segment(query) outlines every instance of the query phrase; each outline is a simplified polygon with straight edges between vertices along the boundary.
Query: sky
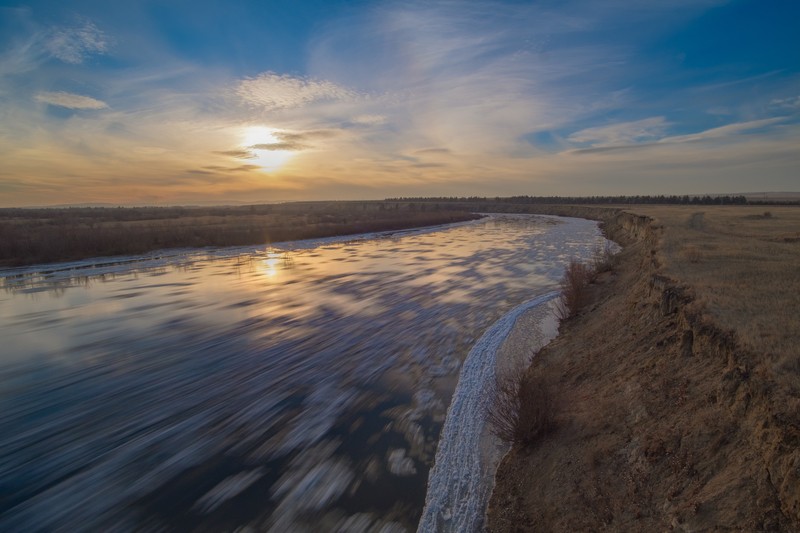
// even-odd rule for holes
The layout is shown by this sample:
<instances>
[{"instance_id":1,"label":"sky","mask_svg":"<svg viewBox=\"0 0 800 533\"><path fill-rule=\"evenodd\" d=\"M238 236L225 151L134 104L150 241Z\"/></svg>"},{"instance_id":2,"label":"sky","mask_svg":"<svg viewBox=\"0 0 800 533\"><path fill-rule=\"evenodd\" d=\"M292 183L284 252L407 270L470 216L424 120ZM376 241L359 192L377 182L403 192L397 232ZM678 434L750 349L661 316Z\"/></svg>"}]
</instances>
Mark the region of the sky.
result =
<instances>
[{"instance_id":1,"label":"sky","mask_svg":"<svg viewBox=\"0 0 800 533\"><path fill-rule=\"evenodd\" d=\"M0 207L76 204L153 205L255 203L293 200L376 199L403 196L445 196L702 194L800 190L800 3L795 0L681 0L445 1L317 0L253 1L46 0L0 3Z\"/></svg>"}]
</instances>

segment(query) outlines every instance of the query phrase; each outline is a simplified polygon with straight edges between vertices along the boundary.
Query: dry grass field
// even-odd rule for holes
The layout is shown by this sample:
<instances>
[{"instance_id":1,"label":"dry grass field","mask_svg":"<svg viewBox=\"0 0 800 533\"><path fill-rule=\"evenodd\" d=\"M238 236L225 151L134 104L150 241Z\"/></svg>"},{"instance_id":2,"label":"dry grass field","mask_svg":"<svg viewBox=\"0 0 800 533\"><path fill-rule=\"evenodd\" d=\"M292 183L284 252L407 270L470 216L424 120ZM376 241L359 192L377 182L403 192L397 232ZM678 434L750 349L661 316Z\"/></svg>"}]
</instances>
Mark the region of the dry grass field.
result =
<instances>
[{"instance_id":1,"label":"dry grass field","mask_svg":"<svg viewBox=\"0 0 800 533\"><path fill-rule=\"evenodd\" d=\"M740 342L768 364L774 378L800 393L800 207L778 207L706 206L702 208L687 206L640 206L633 211L654 218L657 225L664 226L658 254L666 275L691 287L695 294L695 306L719 327L735 331Z\"/></svg>"},{"instance_id":2,"label":"dry grass field","mask_svg":"<svg viewBox=\"0 0 800 533\"><path fill-rule=\"evenodd\" d=\"M133 255L161 249L190 247L256 245L283 241L412 228L468 220L478 216L465 211L438 209L434 206L402 202L299 202L295 203L228 207L57 208L41 209L0 209L0 266L17 266L116 255Z\"/></svg>"},{"instance_id":3,"label":"dry grass field","mask_svg":"<svg viewBox=\"0 0 800 533\"><path fill-rule=\"evenodd\" d=\"M800 207L625 206L625 210L594 214L605 219L608 233L626 244L612 271L601 275L590 286L591 296L586 308L561 323L558 337L536 354L527 374L537 377L554 397L553 429L530 444L516 444L500 464L487 518L490 532L582 531L800 531L800 279Z\"/></svg>"}]
</instances>

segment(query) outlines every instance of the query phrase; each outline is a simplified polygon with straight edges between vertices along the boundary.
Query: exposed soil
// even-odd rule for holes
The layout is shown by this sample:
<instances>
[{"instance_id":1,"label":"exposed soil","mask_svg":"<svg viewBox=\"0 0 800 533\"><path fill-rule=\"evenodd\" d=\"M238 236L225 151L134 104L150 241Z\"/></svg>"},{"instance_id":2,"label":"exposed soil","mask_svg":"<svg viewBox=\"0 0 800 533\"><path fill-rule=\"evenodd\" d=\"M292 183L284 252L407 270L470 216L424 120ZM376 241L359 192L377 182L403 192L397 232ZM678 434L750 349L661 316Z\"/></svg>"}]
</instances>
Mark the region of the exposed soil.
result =
<instances>
[{"instance_id":1,"label":"exposed soil","mask_svg":"<svg viewBox=\"0 0 800 533\"><path fill-rule=\"evenodd\" d=\"M800 531L800 397L777 386L757 356L741 348L734 333L723 331L694 312L692 289L664 276L656 257L660 230L645 217L608 212L605 231L625 247L613 272L602 275L592 287L592 304L577 316L562 323L559 336L535 357L529 371L543 376L557 395L556 429L531 448L514 447L500 465L488 514L489 531L576 531L599 530L626 531Z\"/></svg>"}]
</instances>

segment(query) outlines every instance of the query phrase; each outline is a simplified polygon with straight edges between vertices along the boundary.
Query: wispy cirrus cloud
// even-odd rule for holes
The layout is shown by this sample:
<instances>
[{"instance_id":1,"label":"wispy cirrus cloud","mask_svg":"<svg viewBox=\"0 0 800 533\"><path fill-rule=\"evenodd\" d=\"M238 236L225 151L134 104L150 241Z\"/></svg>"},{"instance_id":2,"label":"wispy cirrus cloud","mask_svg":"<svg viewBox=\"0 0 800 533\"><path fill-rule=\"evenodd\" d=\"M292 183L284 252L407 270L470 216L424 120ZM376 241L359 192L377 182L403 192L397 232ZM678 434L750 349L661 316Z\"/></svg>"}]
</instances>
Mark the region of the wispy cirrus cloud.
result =
<instances>
[{"instance_id":1,"label":"wispy cirrus cloud","mask_svg":"<svg viewBox=\"0 0 800 533\"><path fill-rule=\"evenodd\" d=\"M4 29L9 27L15 30L8 32L4 39L0 39L0 78L9 75L18 75L34 71L53 58L71 65L80 65L92 56L107 54L111 49L111 39L90 20L84 20L76 25L68 26L46 26L39 23L32 18L30 10L23 8L17 9L3 9L0 13L0 24L7 16L8 22Z\"/></svg>"},{"instance_id":2,"label":"wispy cirrus cloud","mask_svg":"<svg viewBox=\"0 0 800 533\"><path fill-rule=\"evenodd\" d=\"M529 147L518 139L531 130L553 128L619 102L620 92L608 88L608 80L626 58L625 47L616 45L556 47L552 42L593 28L597 21L574 12L562 13L533 5L515 3L473 2L466 4L453 2L433 3L413 1L386 5L331 24L318 35L311 50L311 70L323 79L348 79L355 86L382 96L380 112L382 129L367 140L371 149L403 153L430 146L443 146L455 152L515 156ZM362 30L356 33L351 30L356 26Z\"/></svg>"},{"instance_id":3,"label":"wispy cirrus cloud","mask_svg":"<svg viewBox=\"0 0 800 533\"><path fill-rule=\"evenodd\" d=\"M255 77L242 79L235 88L235 93L244 100L247 104L268 109L288 109L300 107L314 102L321 101L350 100L357 97L359 93L330 81L305 78L267 72Z\"/></svg>"},{"instance_id":4,"label":"wispy cirrus cloud","mask_svg":"<svg viewBox=\"0 0 800 533\"><path fill-rule=\"evenodd\" d=\"M35 94L34 100L51 105L71 109L97 110L109 108L106 102L90 97L61 91L56 92L42 92Z\"/></svg>"},{"instance_id":5,"label":"wispy cirrus cloud","mask_svg":"<svg viewBox=\"0 0 800 533\"><path fill-rule=\"evenodd\" d=\"M669 143L692 142L732 137L742 133L749 132L776 125L786 121L787 117L773 117L771 118L755 120L733 123L691 134L670 136L662 139L659 142Z\"/></svg>"},{"instance_id":6,"label":"wispy cirrus cloud","mask_svg":"<svg viewBox=\"0 0 800 533\"><path fill-rule=\"evenodd\" d=\"M645 141L649 141L663 137L669 124L663 116L644 119L582 129L568 136L566 140L576 143L588 143L594 146L610 146Z\"/></svg>"},{"instance_id":7,"label":"wispy cirrus cloud","mask_svg":"<svg viewBox=\"0 0 800 533\"><path fill-rule=\"evenodd\" d=\"M87 20L76 26L54 28L47 33L44 43L44 47L50 55L64 62L74 64L80 64L92 55L108 53L110 45L110 39L95 24Z\"/></svg>"},{"instance_id":8,"label":"wispy cirrus cloud","mask_svg":"<svg viewBox=\"0 0 800 533\"><path fill-rule=\"evenodd\" d=\"M794 97L774 99L770 102L770 105L775 107L780 108L791 110L800 110L800 96L794 96Z\"/></svg>"},{"instance_id":9,"label":"wispy cirrus cloud","mask_svg":"<svg viewBox=\"0 0 800 533\"><path fill-rule=\"evenodd\" d=\"M638 150L677 144L733 140L743 135L786 122L787 117L775 117L771 118L733 123L688 134L664 136L657 137L657 131L644 129L642 135L631 135L639 130L635 127L631 128L631 123L618 124L601 128L589 128L593 130L601 130L601 134L577 132L576 137L570 136L569 140L584 142L601 141L589 147L566 151L575 154L603 153ZM617 134L621 131L629 133L623 135Z\"/></svg>"}]
</instances>

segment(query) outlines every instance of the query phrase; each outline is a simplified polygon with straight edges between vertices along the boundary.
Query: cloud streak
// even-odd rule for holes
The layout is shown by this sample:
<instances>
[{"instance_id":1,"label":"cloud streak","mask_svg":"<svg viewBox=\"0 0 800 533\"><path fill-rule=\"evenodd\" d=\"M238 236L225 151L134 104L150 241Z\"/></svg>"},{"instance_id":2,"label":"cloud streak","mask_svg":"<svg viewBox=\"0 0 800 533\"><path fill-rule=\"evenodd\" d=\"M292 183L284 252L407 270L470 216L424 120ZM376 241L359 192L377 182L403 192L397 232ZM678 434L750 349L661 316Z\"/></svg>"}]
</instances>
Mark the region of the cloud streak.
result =
<instances>
[{"instance_id":1,"label":"cloud streak","mask_svg":"<svg viewBox=\"0 0 800 533\"><path fill-rule=\"evenodd\" d=\"M102 101L91 97L65 92L40 92L34 97L36 101L59 107L78 110L98 110L108 108L108 105Z\"/></svg>"},{"instance_id":2,"label":"cloud streak","mask_svg":"<svg viewBox=\"0 0 800 533\"><path fill-rule=\"evenodd\" d=\"M726 140L735 140L743 134L787 122L787 117L775 117L773 118L756 120L729 124L695 133L682 135L663 136L655 140L656 135L663 132L663 128L656 128L658 132L648 128L642 128L637 125L631 126L642 122L619 124L600 128L591 128L592 132L586 133L585 129L568 139L579 142L602 141L588 148L568 150L571 154L595 154L646 149L660 146ZM654 121L657 127L662 125Z\"/></svg>"},{"instance_id":3,"label":"cloud streak","mask_svg":"<svg viewBox=\"0 0 800 533\"><path fill-rule=\"evenodd\" d=\"M581 130L566 137L568 141L578 143L589 143L595 146L610 146L654 139L662 137L669 124L664 117L653 117L640 120L613 124L605 126L592 127Z\"/></svg>"},{"instance_id":4,"label":"cloud streak","mask_svg":"<svg viewBox=\"0 0 800 533\"><path fill-rule=\"evenodd\" d=\"M278 142L274 143L268 143L252 145L249 148L253 150L280 151L299 151L307 149L309 146L298 142Z\"/></svg>"}]
</instances>

